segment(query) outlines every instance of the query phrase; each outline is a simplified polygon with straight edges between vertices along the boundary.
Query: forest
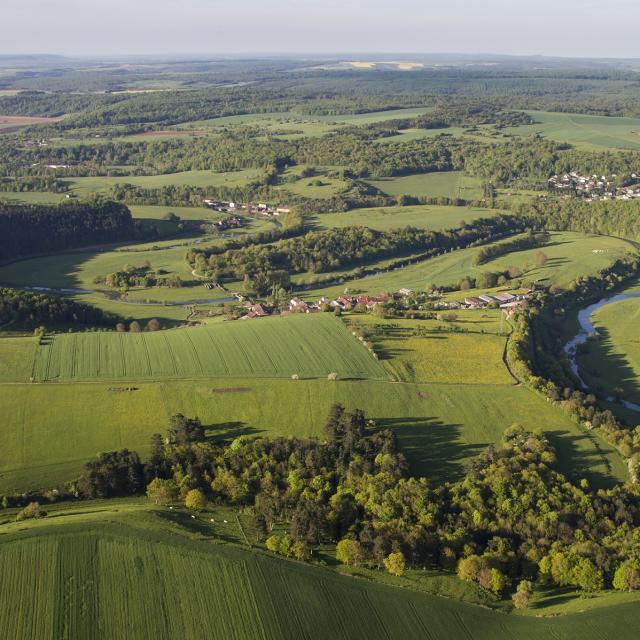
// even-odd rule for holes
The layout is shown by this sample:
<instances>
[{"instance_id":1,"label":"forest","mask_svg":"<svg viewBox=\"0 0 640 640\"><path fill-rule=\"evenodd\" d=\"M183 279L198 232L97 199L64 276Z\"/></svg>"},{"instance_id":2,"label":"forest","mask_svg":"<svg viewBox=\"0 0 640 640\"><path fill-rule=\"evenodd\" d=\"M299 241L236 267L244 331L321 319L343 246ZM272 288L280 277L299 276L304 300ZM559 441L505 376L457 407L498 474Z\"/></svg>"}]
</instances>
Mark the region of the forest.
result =
<instances>
[{"instance_id":1,"label":"forest","mask_svg":"<svg viewBox=\"0 0 640 640\"><path fill-rule=\"evenodd\" d=\"M76 327L106 327L113 328L119 319L115 316L111 315L96 307L59 296L0 287L0 325L15 325L27 327L68 325Z\"/></svg>"},{"instance_id":2,"label":"forest","mask_svg":"<svg viewBox=\"0 0 640 640\"><path fill-rule=\"evenodd\" d=\"M23 206L0 203L0 260L4 260L43 253L63 249L69 249L93 244L114 242L134 238L135 228L130 211L125 205L107 201L93 204L77 202L67 203L56 206L34 205Z\"/></svg>"}]
</instances>

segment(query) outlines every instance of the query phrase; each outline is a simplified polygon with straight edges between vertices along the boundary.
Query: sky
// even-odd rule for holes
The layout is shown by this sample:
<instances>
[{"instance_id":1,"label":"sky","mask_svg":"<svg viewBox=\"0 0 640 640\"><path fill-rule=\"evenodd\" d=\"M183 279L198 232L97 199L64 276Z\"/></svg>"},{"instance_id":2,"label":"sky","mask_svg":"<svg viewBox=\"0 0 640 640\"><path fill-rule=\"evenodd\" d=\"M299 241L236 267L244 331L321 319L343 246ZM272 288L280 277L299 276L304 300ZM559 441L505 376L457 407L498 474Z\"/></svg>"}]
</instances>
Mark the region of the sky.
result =
<instances>
[{"instance_id":1,"label":"sky","mask_svg":"<svg viewBox=\"0 0 640 640\"><path fill-rule=\"evenodd\" d=\"M575 57L640 57L640 2L635 0L394 0L2 0L0 18L0 54L49 53L68 55L189 54L292 53L493 53L519 55L545 55Z\"/></svg>"}]
</instances>

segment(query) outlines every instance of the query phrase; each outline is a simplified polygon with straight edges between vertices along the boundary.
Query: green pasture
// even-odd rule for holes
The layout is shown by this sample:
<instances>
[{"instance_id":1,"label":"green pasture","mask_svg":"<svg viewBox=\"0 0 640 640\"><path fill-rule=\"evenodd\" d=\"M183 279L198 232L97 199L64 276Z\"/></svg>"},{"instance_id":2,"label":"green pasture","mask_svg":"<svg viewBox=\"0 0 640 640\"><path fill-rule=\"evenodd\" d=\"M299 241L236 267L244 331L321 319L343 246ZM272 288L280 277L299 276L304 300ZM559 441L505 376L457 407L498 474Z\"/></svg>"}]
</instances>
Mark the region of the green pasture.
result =
<instances>
[{"instance_id":1,"label":"green pasture","mask_svg":"<svg viewBox=\"0 0 640 640\"><path fill-rule=\"evenodd\" d=\"M614 148L640 150L640 118L613 117L537 111L527 111L536 120L535 124L521 126L504 129L503 132L516 136L532 135L536 134L560 142L566 142L578 148L593 149Z\"/></svg>"},{"instance_id":2,"label":"green pasture","mask_svg":"<svg viewBox=\"0 0 640 640\"><path fill-rule=\"evenodd\" d=\"M147 454L150 434L167 430L169 417L179 412L200 418L208 428L208 436L230 438L240 435L289 435L301 437L320 436L330 406L337 401L350 409L362 408L379 428L392 428L397 434L413 473L427 476L435 482L460 478L468 462L490 443L498 442L506 428L516 421L528 428L545 430L558 450L561 468L575 479L586 477L596 486L606 486L626 478L626 469L620 456L592 433L580 429L564 413L524 387L507 384L475 384L443 383L417 384L381 381L355 381L303 380L231 377L227 378L112 383L0 384L0 492L13 493L31 489L59 486L77 476L86 460L100 452L125 447ZM133 391L112 391L116 386L132 385Z\"/></svg>"},{"instance_id":3,"label":"green pasture","mask_svg":"<svg viewBox=\"0 0 640 640\"><path fill-rule=\"evenodd\" d=\"M389 196L396 196L407 195L417 197L438 197L459 198L467 200L476 200L482 198L483 194L481 180L467 175L460 171L452 171L448 172L435 172L397 177L373 179L366 182Z\"/></svg>"},{"instance_id":4,"label":"green pasture","mask_svg":"<svg viewBox=\"0 0 640 640\"><path fill-rule=\"evenodd\" d=\"M37 340L34 338L2 338L0 342L0 383L10 381L18 381L23 382L29 380L32 373L33 364L37 349Z\"/></svg>"},{"instance_id":5,"label":"green pasture","mask_svg":"<svg viewBox=\"0 0 640 640\"><path fill-rule=\"evenodd\" d=\"M300 172L303 167L295 167L285 170L282 177L285 181L277 187L277 191L287 192L293 195L317 199L330 198L347 189L351 184L347 181L339 178L327 176L322 169L318 169L316 175L309 177L304 177L300 176Z\"/></svg>"},{"instance_id":6,"label":"green pasture","mask_svg":"<svg viewBox=\"0 0 640 640\"><path fill-rule=\"evenodd\" d=\"M580 350L578 359L582 376L589 386L621 397L626 400L640 404L640 298L634 298L616 302L597 310L592 317L592 321L600 337L591 341ZM640 423L640 414L636 414L636 423Z\"/></svg>"},{"instance_id":7,"label":"green pasture","mask_svg":"<svg viewBox=\"0 0 640 640\"><path fill-rule=\"evenodd\" d=\"M397 380L405 382L433 382L463 384L514 384L514 379L510 375L502 360L508 326L500 326L500 311L485 311L479 312L474 310L457 313L461 321L445 322L434 320L412 320L396 319L380 324L387 328L383 335L374 339L376 351L388 372ZM424 334L416 334L416 330L422 330ZM501 328L505 335L499 335Z\"/></svg>"},{"instance_id":8,"label":"green pasture","mask_svg":"<svg viewBox=\"0 0 640 640\"><path fill-rule=\"evenodd\" d=\"M480 248L476 247L455 251L439 257L373 276L349 281L343 284L318 288L306 293L312 298L324 295L331 297L341 294L347 286L353 292L369 293L392 292L404 287L423 291L429 282L439 286L455 285L466 276L476 276L482 272L503 271L512 266L521 268L524 282L539 280L544 283L566 286L577 277L594 274L632 250L631 245L622 239L606 236L589 235L575 232L553 232L549 243L540 249L512 252L479 266L474 265L474 257ZM544 267L535 266L535 253L541 249L549 259ZM458 297L463 297L470 292L461 292Z\"/></svg>"},{"instance_id":9,"label":"green pasture","mask_svg":"<svg viewBox=\"0 0 640 640\"><path fill-rule=\"evenodd\" d=\"M384 231L410 226L423 229L440 230L459 227L462 220L468 223L479 218L492 217L504 212L496 210L473 207L464 207L429 205L405 206L399 206L356 209L345 212L318 214L310 218L311 223L318 228L340 228L350 226L364 226L379 230Z\"/></svg>"},{"instance_id":10,"label":"green pasture","mask_svg":"<svg viewBox=\"0 0 640 640\"><path fill-rule=\"evenodd\" d=\"M186 129L217 128L223 126L265 126L275 123L270 126L281 127L285 126L295 129L313 123L323 124L327 127L322 134L336 128L327 125L337 124L348 125L363 125L397 119L416 117L432 111L432 107L418 107L357 114L335 115L307 115L291 112L282 112L228 116L205 120L193 121L178 126L175 128Z\"/></svg>"},{"instance_id":11,"label":"green pasture","mask_svg":"<svg viewBox=\"0 0 640 640\"><path fill-rule=\"evenodd\" d=\"M65 195L51 192L0 192L0 201L4 201L16 204L59 204L66 201Z\"/></svg>"},{"instance_id":12,"label":"green pasture","mask_svg":"<svg viewBox=\"0 0 640 640\"><path fill-rule=\"evenodd\" d=\"M108 193L113 185L125 183L149 189L157 189L166 186L223 187L242 187L260 176L260 171L252 169L223 173L205 170L198 170L151 176L81 177L69 179L71 190L79 196L85 196L95 193Z\"/></svg>"}]
</instances>

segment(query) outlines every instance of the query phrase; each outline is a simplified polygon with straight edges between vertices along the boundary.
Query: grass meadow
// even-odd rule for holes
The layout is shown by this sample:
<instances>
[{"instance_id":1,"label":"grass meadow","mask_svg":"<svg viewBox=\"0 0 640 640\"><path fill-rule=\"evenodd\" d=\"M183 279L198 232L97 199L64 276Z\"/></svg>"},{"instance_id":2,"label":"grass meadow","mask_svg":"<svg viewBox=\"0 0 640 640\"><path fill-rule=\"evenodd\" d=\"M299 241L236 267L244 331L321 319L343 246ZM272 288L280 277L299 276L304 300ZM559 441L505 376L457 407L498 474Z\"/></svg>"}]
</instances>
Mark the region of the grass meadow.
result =
<instances>
[{"instance_id":1,"label":"grass meadow","mask_svg":"<svg viewBox=\"0 0 640 640\"><path fill-rule=\"evenodd\" d=\"M246 640L273 638L341 638L366 639L374 637L441 640L464 638L481 640L561 638L565 640L630 640L636 637L638 610L636 598L613 594L613 605L581 613L540 619L508 614L415 590L419 580L382 578L383 583L340 574L340 566L321 567L278 558L254 548L227 542L227 536L216 533L217 524L210 524L206 512L193 519L184 513L113 501L103 505L56 511L42 521L2 525L3 543L0 553L0 586L7 602L0 612L0 621L6 637L40 639L102 638L109 640L150 637L195 639ZM367 578L370 572L364 570L354 572ZM29 615L16 615L16 611L29 611Z\"/></svg>"},{"instance_id":2,"label":"grass meadow","mask_svg":"<svg viewBox=\"0 0 640 640\"><path fill-rule=\"evenodd\" d=\"M204 187L211 186L220 187L224 186L233 187L240 187L260 176L260 170L249 169L233 172L220 173L206 170L198 170L151 176L85 177L69 178L71 190L79 196L86 196L96 193L108 194L113 185L127 183L144 188L155 189L167 186L187 186Z\"/></svg>"},{"instance_id":3,"label":"grass meadow","mask_svg":"<svg viewBox=\"0 0 640 640\"><path fill-rule=\"evenodd\" d=\"M225 439L243 435L288 435L300 437L320 436L331 404L338 402L351 409L362 408L378 428L392 428L397 434L414 474L425 475L436 483L460 478L468 462L489 444L499 441L504 430L516 421L531 429L543 428L560 453L561 468L575 479L586 477L596 486L607 486L626 478L626 469L620 456L592 433L580 430L564 413L524 387L509 384L411 383L380 381L293 380L255 377L136 382L131 392L114 392L110 383L0 384L0 449L0 493L59 486L77 476L85 462L99 452L126 447L147 455L150 434L166 431L170 416L178 412L199 417L208 428L208 437Z\"/></svg>"},{"instance_id":4,"label":"grass meadow","mask_svg":"<svg viewBox=\"0 0 640 640\"><path fill-rule=\"evenodd\" d=\"M366 181L387 195L392 196L408 195L418 197L439 197L460 198L468 200L474 200L482 198L483 193L480 179L469 176L460 171L451 171L449 172L437 172L371 180Z\"/></svg>"},{"instance_id":5,"label":"grass meadow","mask_svg":"<svg viewBox=\"0 0 640 640\"><path fill-rule=\"evenodd\" d=\"M429 282L439 286L455 285L466 276L478 276L481 272L502 271L513 265L523 270L523 278L526 282L539 280L546 284L567 285L578 276L594 274L629 252L633 248L624 240L607 236L590 235L572 232L551 233L550 243L540 249L548 256L547 264L543 267L535 266L535 254L539 249L513 252L478 266L474 265L474 257L480 248L476 247L455 251L436 258L386 272L336 285L314 289L307 294L313 298L322 295L332 296L341 295L346 285L352 291L369 293L392 292L404 287L416 290L423 290ZM470 293L464 291L459 297Z\"/></svg>"},{"instance_id":6,"label":"grass meadow","mask_svg":"<svg viewBox=\"0 0 640 640\"><path fill-rule=\"evenodd\" d=\"M599 339L589 342L584 350L580 349L579 362L581 374L589 386L620 396L626 400L640 404L640 299L634 298L613 303L596 311L591 319L599 335ZM640 416L636 415L636 422L640 422Z\"/></svg>"},{"instance_id":7,"label":"grass meadow","mask_svg":"<svg viewBox=\"0 0 640 640\"><path fill-rule=\"evenodd\" d=\"M364 226L383 231L409 226L431 230L440 230L458 227L461 220L469 223L479 218L492 217L503 212L501 211L483 208L427 205L400 207L402 206L357 209L346 212L319 214L311 218L311 223L319 229L340 228L350 226Z\"/></svg>"},{"instance_id":8,"label":"grass meadow","mask_svg":"<svg viewBox=\"0 0 640 640\"><path fill-rule=\"evenodd\" d=\"M504 129L502 132L517 136L538 134L559 142L566 142L578 148L593 149L615 148L624 149L640 150L640 119L636 118L613 117L536 111L527 111L537 123Z\"/></svg>"}]
</instances>

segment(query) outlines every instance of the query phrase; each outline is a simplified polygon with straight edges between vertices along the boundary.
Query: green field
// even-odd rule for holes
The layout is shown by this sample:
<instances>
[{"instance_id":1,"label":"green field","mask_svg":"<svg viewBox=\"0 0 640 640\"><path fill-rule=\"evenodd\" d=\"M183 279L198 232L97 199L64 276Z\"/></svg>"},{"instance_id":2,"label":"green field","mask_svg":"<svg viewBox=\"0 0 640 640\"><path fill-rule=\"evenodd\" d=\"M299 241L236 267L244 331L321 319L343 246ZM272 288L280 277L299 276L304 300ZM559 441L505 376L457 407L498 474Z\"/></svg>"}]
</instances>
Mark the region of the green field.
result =
<instances>
[{"instance_id":1,"label":"green field","mask_svg":"<svg viewBox=\"0 0 640 640\"><path fill-rule=\"evenodd\" d=\"M48 336L39 347L33 371L34 380L41 382L64 381L117 380L127 381L226 376L291 377L292 373L304 377L324 377L334 371L344 378L385 378L383 369L347 330L343 323L327 314L317 314L312 316L301 315L289 317L230 322L209 327L136 334L110 332L65 334Z\"/></svg>"},{"instance_id":2,"label":"green field","mask_svg":"<svg viewBox=\"0 0 640 640\"><path fill-rule=\"evenodd\" d=\"M477 276L480 272L502 271L511 266L519 267L523 272L523 279L527 282L537 279L546 284L566 286L577 277L594 274L632 250L632 246L624 240L607 236L599 236L570 232L553 232L549 243L541 248L548 257L545 267L536 267L534 257L538 249L510 253L478 266L474 265L474 258L479 249L471 248L460 250L429 260L369 277L350 281L345 284L315 289L307 295L313 298L322 295L333 296L341 294L346 285L352 291L372 293L395 291L405 287L415 290L423 290L428 283L444 286L456 284L466 276ZM457 297L463 297L470 292L463 292Z\"/></svg>"},{"instance_id":3,"label":"green field","mask_svg":"<svg viewBox=\"0 0 640 640\"><path fill-rule=\"evenodd\" d=\"M626 400L640 404L640 299L634 298L613 303L602 308L595 312L591 320L600 337L597 341L590 341L586 347L580 350L579 361L581 375L590 386L621 397ZM640 415L636 414L636 422L640 422Z\"/></svg>"},{"instance_id":4,"label":"green field","mask_svg":"<svg viewBox=\"0 0 640 640\"><path fill-rule=\"evenodd\" d=\"M472 207L421 205L423 206L389 207L384 207L357 209L346 212L319 214L313 217L311 223L320 228L338 228L355 225L360 226L365 226L383 231L409 226L432 230L439 230L453 228L458 228L461 221L469 223L478 218L492 217L504 212L496 210Z\"/></svg>"},{"instance_id":5,"label":"green field","mask_svg":"<svg viewBox=\"0 0 640 640\"><path fill-rule=\"evenodd\" d=\"M225 536L201 514L193 521L187 514L113 501L101 506L54 511L50 517L40 522L1 525L0 582L6 605L0 609L0 621L5 637L38 640L165 638L240 640L276 638L390 638L442 640L561 639L631 640L637 636L638 608L634 597L617 597L619 604L582 613L543 619L507 614L413 590L410 577L383 584L339 574L337 570L275 558L261 551L224 542Z\"/></svg>"},{"instance_id":6,"label":"green field","mask_svg":"<svg viewBox=\"0 0 640 640\"><path fill-rule=\"evenodd\" d=\"M437 481L460 479L468 462L489 444L498 441L506 428L516 421L531 429L544 428L559 451L560 467L574 478L588 477L595 486L608 485L626 478L626 469L620 456L593 434L579 429L565 414L523 386L448 383L414 384L379 381L348 381L267 379L254 377L135 383L135 392L114 392L108 383L0 384L0 450L0 492L20 492L27 489L57 486L76 477L87 460L99 452L125 447L147 453L150 434L164 431L172 414L199 415L212 437L233 437L243 434L294 435L302 438L321 434L329 407L337 401L352 409L361 407L378 427L396 430L413 472Z\"/></svg>"},{"instance_id":7,"label":"green field","mask_svg":"<svg viewBox=\"0 0 640 640\"><path fill-rule=\"evenodd\" d=\"M640 150L640 119L632 118L597 116L566 113L557 113L537 111L527 111L537 123L504 129L504 133L519 136L538 134L559 142L566 142L579 148L592 149L614 148Z\"/></svg>"},{"instance_id":8,"label":"green field","mask_svg":"<svg viewBox=\"0 0 640 640\"><path fill-rule=\"evenodd\" d=\"M56 193L46 192L0 192L0 201L6 201L17 204L59 204L66 201L65 195Z\"/></svg>"},{"instance_id":9,"label":"green field","mask_svg":"<svg viewBox=\"0 0 640 640\"><path fill-rule=\"evenodd\" d=\"M108 193L114 184L130 184L150 189L157 189L166 186L184 186L205 187L209 186L220 187L224 186L231 187L240 187L259 177L261 171L250 169L241 171L220 173L212 171L202 170L187 171L170 174L147 176L91 177L81 177L69 179L71 190L79 196L85 196L95 193Z\"/></svg>"},{"instance_id":10,"label":"green field","mask_svg":"<svg viewBox=\"0 0 640 640\"><path fill-rule=\"evenodd\" d=\"M469 176L460 171L451 171L449 172L437 172L371 180L366 181L387 195L394 196L406 195L418 197L438 197L459 198L467 200L477 200L483 197L483 193L480 179Z\"/></svg>"}]
</instances>

